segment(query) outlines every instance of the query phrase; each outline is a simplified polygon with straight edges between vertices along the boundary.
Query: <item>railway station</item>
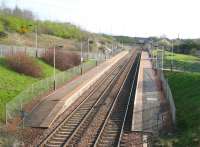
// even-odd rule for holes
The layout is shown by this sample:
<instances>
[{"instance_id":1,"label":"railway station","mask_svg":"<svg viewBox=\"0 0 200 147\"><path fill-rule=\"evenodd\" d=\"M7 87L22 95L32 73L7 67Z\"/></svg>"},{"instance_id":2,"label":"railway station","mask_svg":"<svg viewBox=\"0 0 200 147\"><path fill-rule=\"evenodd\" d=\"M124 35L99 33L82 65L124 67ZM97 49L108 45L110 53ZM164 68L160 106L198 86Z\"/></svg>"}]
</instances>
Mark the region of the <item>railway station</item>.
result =
<instances>
[{"instance_id":1,"label":"railway station","mask_svg":"<svg viewBox=\"0 0 200 147\"><path fill-rule=\"evenodd\" d=\"M200 13L200 1L184 0L161 1L157 0L49 0L0 0L0 147L200 147L200 85L200 35L199 28L200 22L197 18Z\"/></svg>"},{"instance_id":2,"label":"railway station","mask_svg":"<svg viewBox=\"0 0 200 147\"><path fill-rule=\"evenodd\" d=\"M162 81L160 81L159 71L154 68L152 57L148 50L144 50L132 49L133 50L119 52L119 53L80 76L74 79L52 93L43 98L40 102L24 120L25 127L40 128L46 129L40 138L36 138L34 144L41 147L46 146L50 147L59 146L72 146L76 145L95 146L121 146L128 147L134 146L138 147L147 146L153 141L154 136L158 135L160 132L173 124L171 112L169 105L162 87Z\"/></svg>"}]
</instances>

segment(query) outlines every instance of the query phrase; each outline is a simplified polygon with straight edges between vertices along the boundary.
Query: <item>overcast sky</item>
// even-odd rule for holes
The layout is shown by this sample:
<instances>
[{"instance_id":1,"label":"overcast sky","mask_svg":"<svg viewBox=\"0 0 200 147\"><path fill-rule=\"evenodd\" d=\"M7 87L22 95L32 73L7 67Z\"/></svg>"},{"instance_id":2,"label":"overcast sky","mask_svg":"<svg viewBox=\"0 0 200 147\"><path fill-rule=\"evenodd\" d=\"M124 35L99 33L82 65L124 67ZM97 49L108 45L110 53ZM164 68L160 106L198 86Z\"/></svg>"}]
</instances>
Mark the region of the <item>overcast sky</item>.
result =
<instances>
[{"instance_id":1,"label":"overcast sky","mask_svg":"<svg viewBox=\"0 0 200 147\"><path fill-rule=\"evenodd\" d=\"M5 4L10 7L14 7L17 3L18 6L22 8L30 9L41 19L49 19L54 20L71 22L80 26L83 28L93 32L98 32L112 34L117 35L140 36L146 37L149 36L160 36L164 34L170 38L176 38L179 33L181 38L200 38L200 1L198 0L0 0L1 2L4 1Z\"/></svg>"}]
</instances>

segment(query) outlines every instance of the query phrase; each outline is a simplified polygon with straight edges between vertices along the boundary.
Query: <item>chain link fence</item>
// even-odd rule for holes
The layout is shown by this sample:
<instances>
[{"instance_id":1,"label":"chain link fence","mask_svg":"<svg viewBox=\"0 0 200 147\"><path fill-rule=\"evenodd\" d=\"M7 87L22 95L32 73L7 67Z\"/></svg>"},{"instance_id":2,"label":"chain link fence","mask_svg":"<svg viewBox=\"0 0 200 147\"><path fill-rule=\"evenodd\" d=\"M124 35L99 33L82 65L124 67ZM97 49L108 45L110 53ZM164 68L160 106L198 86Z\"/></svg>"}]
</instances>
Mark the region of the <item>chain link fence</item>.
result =
<instances>
[{"instance_id":1,"label":"chain link fence","mask_svg":"<svg viewBox=\"0 0 200 147\"><path fill-rule=\"evenodd\" d=\"M164 93L164 95L168 103L169 103L171 115L172 117L172 122L175 127L176 124L176 109L175 104L174 102L172 93L170 87L168 83L168 81L163 72L163 70L169 69L174 70L174 69L177 70L182 71L182 67L177 65L178 64L173 63L173 67L171 61L166 59L165 51L163 50L158 50L156 54L157 55L152 55L151 53L151 57L153 57L153 62L152 62L154 70L155 68L158 75L159 79L161 83L161 87Z\"/></svg>"},{"instance_id":2,"label":"chain link fence","mask_svg":"<svg viewBox=\"0 0 200 147\"><path fill-rule=\"evenodd\" d=\"M200 72L200 60L192 61L187 61L175 59L174 55L170 52L164 50L160 50L158 49L154 51L149 51L153 59L153 63L155 68L160 69L171 71L184 72Z\"/></svg>"},{"instance_id":3,"label":"chain link fence","mask_svg":"<svg viewBox=\"0 0 200 147\"><path fill-rule=\"evenodd\" d=\"M55 85L54 82L54 77L52 76L33 84L28 87L18 95L9 102L6 104L2 102L0 102L0 107L1 107L3 111L0 111L1 118L3 118L4 119L0 121L4 121L6 122L17 114L20 114L24 105L32 100L53 90L54 86L58 87L62 85L71 79L72 79L78 75L80 75L84 72L89 70L95 66L96 66L101 62L115 55L121 51L121 49L114 48L111 52L82 52L82 58L85 59L90 60L90 62L83 62L83 64L60 73L56 74L55 81ZM43 56L43 54L48 50L44 48L23 47L21 46L16 46L2 45L1 43L0 48L0 57L11 56L15 54L20 52L24 52L28 55L33 57L37 57L39 58ZM75 52L79 54L81 53L79 52Z\"/></svg>"},{"instance_id":4,"label":"chain link fence","mask_svg":"<svg viewBox=\"0 0 200 147\"><path fill-rule=\"evenodd\" d=\"M24 108L24 105L45 94L51 91L53 91L54 87L54 76L47 78L39 81L33 84L28 87L13 99L5 105L5 114L1 114L4 116L6 122L16 116L26 115L21 113ZM83 71L84 73L97 65L96 61L92 60L91 60L87 62L85 62L81 65L74 67L66 71L56 74L55 79L55 83L56 87L62 86L63 84L79 75L81 75ZM69 88L70 91L74 86L72 84ZM97 62L101 62L104 60L100 60Z\"/></svg>"},{"instance_id":5,"label":"chain link fence","mask_svg":"<svg viewBox=\"0 0 200 147\"><path fill-rule=\"evenodd\" d=\"M176 125L176 109L174 101L170 87L168 83L168 81L165 77L163 71L160 70L159 73L159 77L161 81L163 91L164 91L165 98L166 98L170 106L170 109L172 117L172 121L174 126Z\"/></svg>"},{"instance_id":6,"label":"chain link fence","mask_svg":"<svg viewBox=\"0 0 200 147\"><path fill-rule=\"evenodd\" d=\"M2 45L1 43L0 48L0 57L9 56L13 55L20 52L24 52L28 55L34 57L42 57L42 56L46 51L46 49L44 48L37 48L37 49L32 47L16 46Z\"/></svg>"},{"instance_id":7,"label":"chain link fence","mask_svg":"<svg viewBox=\"0 0 200 147\"><path fill-rule=\"evenodd\" d=\"M4 45L0 44L0 57L11 56L16 54L20 52L26 53L28 55L32 57L36 57L41 58L45 53L48 49L46 48L37 48L21 46L14 46ZM82 54L83 58L86 59L104 59L109 58L110 54L111 53L95 52L87 52L83 51ZM121 50L115 49L114 49L112 53L113 55L118 53ZM80 52L76 51L72 51L79 54L80 54Z\"/></svg>"}]
</instances>

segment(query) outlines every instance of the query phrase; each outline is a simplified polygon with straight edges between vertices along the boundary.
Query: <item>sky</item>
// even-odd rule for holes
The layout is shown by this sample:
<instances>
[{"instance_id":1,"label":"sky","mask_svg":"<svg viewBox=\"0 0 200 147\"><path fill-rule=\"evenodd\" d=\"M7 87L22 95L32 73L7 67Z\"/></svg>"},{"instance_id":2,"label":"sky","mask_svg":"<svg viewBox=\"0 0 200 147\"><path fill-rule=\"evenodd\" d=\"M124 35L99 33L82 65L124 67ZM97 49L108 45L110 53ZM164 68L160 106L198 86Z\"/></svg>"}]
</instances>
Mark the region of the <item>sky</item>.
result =
<instances>
[{"instance_id":1,"label":"sky","mask_svg":"<svg viewBox=\"0 0 200 147\"><path fill-rule=\"evenodd\" d=\"M180 38L200 38L200 21L199 17L200 11L199 7L200 5L200 0L0 0L0 2L4 2L8 7L13 7L17 4L20 8L32 10L36 15L39 19L46 20L44 19L53 20L64 22L70 22L79 26L89 31L99 33L105 33L115 35L138 36L142 37L155 36L159 37L165 35L170 38L177 38L179 33Z\"/></svg>"}]
</instances>

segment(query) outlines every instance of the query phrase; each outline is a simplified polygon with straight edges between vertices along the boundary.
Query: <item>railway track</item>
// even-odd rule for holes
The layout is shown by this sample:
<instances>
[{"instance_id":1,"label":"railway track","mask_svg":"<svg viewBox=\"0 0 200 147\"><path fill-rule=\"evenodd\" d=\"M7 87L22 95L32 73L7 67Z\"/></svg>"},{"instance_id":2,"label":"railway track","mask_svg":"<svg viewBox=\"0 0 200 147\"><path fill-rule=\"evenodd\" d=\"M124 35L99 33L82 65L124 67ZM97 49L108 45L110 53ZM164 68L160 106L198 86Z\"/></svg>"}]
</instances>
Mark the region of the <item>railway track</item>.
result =
<instances>
[{"instance_id":1,"label":"railway track","mask_svg":"<svg viewBox=\"0 0 200 147\"><path fill-rule=\"evenodd\" d=\"M135 80L136 81L138 69L139 61L139 55L137 61L138 62L135 62L133 66L132 71L129 72L131 73L127 75L125 83L123 85L123 89L127 89L126 90L122 90L117 97L114 103L113 104L111 109L104 123L96 140L93 146L98 147L102 146L103 147L109 147L118 146L122 145L121 142L123 134L123 131L130 102L131 98L132 98L132 94L135 90L134 91L134 87L136 84Z\"/></svg>"},{"instance_id":2,"label":"railway track","mask_svg":"<svg viewBox=\"0 0 200 147\"><path fill-rule=\"evenodd\" d=\"M137 75L139 71L139 64L141 63L138 63L136 68L136 73L133 78L133 81L131 85L131 90L129 94L129 97L127 106L125 112L125 114L121 130L120 135L118 142L118 145L116 146L125 147L134 146L136 143L138 146L138 142L136 139L136 141L131 139L131 142L129 138L128 139L128 134L131 133L132 133L131 130L132 122L133 110L134 100L135 92L137 84L137 77L138 79ZM134 144L131 143L134 142ZM139 59L140 61L140 56Z\"/></svg>"},{"instance_id":3,"label":"railway track","mask_svg":"<svg viewBox=\"0 0 200 147\"><path fill-rule=\"evenodd\" d=\"M61 123L51 132L51 134L46 137L38 146L47 146L51 147L62 146L67 146L67 145L73 138L78 136L81 137L79 132L82 132L79 130L84 130L89 124L91 120L96 113L98 111L96 111L99 106L104 105L104 102L112 87L116 82L121 73L123 72L128 62L128 60L127 59L122 62L109 74L103 79L95 89L91 91L91 92L79 106Z\"/></svg>"},{"instance_id":4,"label":"railway track","mask_svg":"<svg viewBox=\"0 0 200 147\"><path fill-rule=\"evenodd\" d=\"M71 136L66 143L65 146L93 146L95 141L97 138L99 131L101 128L105 120L107 115L110 111L112 107L113 104L117 98L122 89L124 81L126 76L129 72L128 72L132 65L135 59L136 55L134 55L127 66L126 67L125 71L122 73L110 92L109 93L106 97L107 98L103 101L103 105L99 105L97 109L93 110L93 113L96 115L90 115L90 119L88 122L88 124L77 129L77 132L73 133L75 134Z\"/></svg>"}]
</instances>

